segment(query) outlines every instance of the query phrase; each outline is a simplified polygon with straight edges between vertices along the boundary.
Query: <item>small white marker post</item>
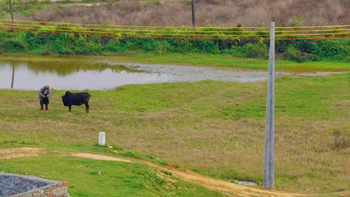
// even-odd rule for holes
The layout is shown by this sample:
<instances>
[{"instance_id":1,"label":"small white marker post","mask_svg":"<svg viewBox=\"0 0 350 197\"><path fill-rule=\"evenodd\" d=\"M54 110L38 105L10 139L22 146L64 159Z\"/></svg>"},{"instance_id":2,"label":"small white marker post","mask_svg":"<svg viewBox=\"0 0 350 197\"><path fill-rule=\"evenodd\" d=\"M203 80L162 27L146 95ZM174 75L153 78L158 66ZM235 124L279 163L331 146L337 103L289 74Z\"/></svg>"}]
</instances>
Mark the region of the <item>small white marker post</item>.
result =
<instances>
[{"instance_id":1,"label":"small white marker post","mask_svg":"<svg viewBox=\"0 0 350 197\"><path fill-rule=\"evenodd\" d=\"M105 146L105 135L106 137L105 132L99 132L98 139L98 144L101 146Z\"/></svg>"}]
</instances>

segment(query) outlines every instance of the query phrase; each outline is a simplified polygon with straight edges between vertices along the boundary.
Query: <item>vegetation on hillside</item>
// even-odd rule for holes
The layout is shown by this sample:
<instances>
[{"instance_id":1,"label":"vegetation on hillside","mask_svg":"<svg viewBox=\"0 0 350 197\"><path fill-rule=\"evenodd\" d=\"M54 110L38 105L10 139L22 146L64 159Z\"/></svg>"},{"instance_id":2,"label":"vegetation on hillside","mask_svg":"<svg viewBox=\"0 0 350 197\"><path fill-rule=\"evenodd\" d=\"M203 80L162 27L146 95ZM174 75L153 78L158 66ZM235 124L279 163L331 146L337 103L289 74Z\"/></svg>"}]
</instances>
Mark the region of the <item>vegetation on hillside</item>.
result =
<instances>
[{"instance_id":1,"label":"vegetation on hillside","mask_svg":"<svg viewBox=\"0 0 350 197\"><path fill-rule=\"evenodd\" d=\"M36 0L22 1L18 0L14 2L15 19L26 19L38 21L49 21L79 23L91 23L108 24L154 26L192 26L191 19L191 7L190 0L91 0L78 3L72 3L68 0L61 3L36 3ZM275 21L277 26L332 25L345 25L350 24L350 18L346 16L350 6L350 1L346 0L243 0L195 0L196 26L235 26L239 25L246 26L268 26L271 21ZM3 4L0 10L0 18L9 18L9 8L7 0L2 0ZM100 2L99 6L91 6L86 2L95 2Z\"/></svg>"},{"instance_id":2,"label":"vegetation on hillside","mask_svg":"<svg viewBox=\"0 0 350 197\"><path fill-rule=\"evenodd\" d=\"M251 41L241 40L196 40L114 37L87 36L81 35L62 35L22 32L10 32L0 31L0 53L60 54L71 55L106 55L129 51L154 52L158 54L171 53L195 53L230 54L236 57L259 58L267 58L268 54L269 42L260 40ZM154 32L148 35L155 34L159 37L167 37L168 33L175 34L180 37L191 30L190 4L186 1L167 1L161 2L136 0L130 1L122 0L120 1L105 1L97 6L86 6L80 4L62 3L57 4L33 2L29 3L19 2L14 2L15 19L27 19L37 21L55 21L66 22L129 25L190 26L180 29L169 28L166 34ZM253 0L241 1L228 1L210 0L210 1L196 1L196 26L212 26L201 31L209 31L213 34L213 26L226 26L242 32L240 27L253 26L268 26L271 21L275 21L277 26L326 25L348 24L345 11L350 5L347 1L332 1L328 0L318 1L314 0L264 1ZM300 62L309 60L340 59L347 59L350 53L349 38L340 40L320 40L276 41L276 57ZM9 5L3 0L0 16L9 18ZM79 33L75 26L57 26L57 29L64 28L66 32ZM225 38L227 34L214 31L215 38ZM38 27L38 31L45 31L44 27ZM343 37L349 35L335 35ZM265 34L269 32L261 32Z\"/></svg>"},{"instance_id":3,"label":"vegetation on hillside","mask_svg":"<svg viewBox=\"0 0 350 197\"><path fill-rule=\"evenodd\" d=\"M54 34L23 32L14 32L0 31L1 40L0 41L0 53L23 53L47 55L52 54L77 55L110 55L122 52L131 51L153 52L157 54L172 53L178 53L187 54L196 53L219 54L229 54L238 57L267 59L268 55L269 42L260 40L256 41L234 40L204 40L178 39L146 38L108 37L78 35L66 34ZM276 41L276 53L278 58L292 60L300 62L308 60L319 60L330 59L343 60L348 59L350 52L350 39L343 39L339 40L320 40ZM176 30L169 30L169 32L173 32L181 36L181 32L187 32L187 28ZM70 32L75 31L74 27L65 26L65 31Z\"/></svg>"}]
</instances>

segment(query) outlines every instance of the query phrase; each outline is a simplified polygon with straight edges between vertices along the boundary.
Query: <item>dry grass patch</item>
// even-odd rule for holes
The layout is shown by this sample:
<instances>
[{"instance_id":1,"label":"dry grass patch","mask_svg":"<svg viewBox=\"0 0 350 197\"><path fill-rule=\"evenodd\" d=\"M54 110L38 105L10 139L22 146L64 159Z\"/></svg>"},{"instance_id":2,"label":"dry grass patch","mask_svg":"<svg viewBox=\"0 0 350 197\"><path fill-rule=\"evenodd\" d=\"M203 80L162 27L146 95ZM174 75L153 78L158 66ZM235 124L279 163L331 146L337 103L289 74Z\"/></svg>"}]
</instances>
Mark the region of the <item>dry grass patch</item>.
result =
<instances>
[{"instance_id":1,"label":"dry grass patch","mask_svg":"<svg viewBox=\"0 0 350 197\"><path fill-rule=\"evenodd\" d=\"M349 124L347 120L337 120L307 121L297 118L285 117L276 120L276 142L275 140L276 170L277 176L288 177L295 180L298 183L308 188L306 191L313 192L312 188L315 180L319 181L322 180L320 184L318 184L318 190L321 191L328 187L333 189L333 191L338 191L345 190L348 186L348 179L349 169L347 165L348 161L344 156L350 154L350 149L346 148L338 151L334 150L334 146L333 144L335 139L333 133L334 129L338 127L342 127Z\"/></svg>"},{"instance_id":2,"label":"dry grass patch","mask_svg":"<svg viewBox=\"0 0 350 197\"><path fill-rule=\"evenodd\" d=\"M209 1L195 0L196 20L196 26L203 26L213 25L218 26L235 26L239 25L248 26L268 26L271 21L275 21L277 26L325 25L346 25L350 23L350 19L347 17L347 11L350 7L349 1L339 0L289 0L285 1L275 0L250 0L240 1L236 0L214 1ZM129 25L177 26L191 26L191 4L187 1L169 0L161 2L142 2L138 0L122 0L105 5L102 5L89 7L76 5L71 7L58 6L50 9L37 11L33 14L23 18L31 20L46 21L56 21L78 23L88 23Z\"/></svg>"},{"instance_id":3,"label":"dry grass patch","mask_svg":"<svg viewBox=\"0 0 350 197\"><path fill-rule=\"evenodd\" d=\"M38 122L24 121L17 121L15 122L11 121L7 121L4 125L3 129L10 132L12 135L17 136L15 140L19 143L45 144L57 145L63 143L73 144L77 144L81 142L81 139L84 139L85 143L95 143L98 129L92 125L88 124L84 125L60 122L53 121L49 120L43 120ZM3 136L3 139L10 140L11 136Z\"/></svg>"},{"instance_id":4,"label":"dry grass patch","mask_svg":"<svg viewBox=\"0 0 350 197\"><path fill-rule=\"evenodd\" d=\"M264 137L264 121L242 119L238 121L226 121L222 120L198 122L191 126L176 127L170 123L163 128L147 127L128 129L124 127L119 128L117 132L111 136L110 142L122 145L129 150L135 151L165 159L171 163L180 164L192 170L198 170L228 179L235 177L257 180L262 177ZM322 192L332 187L332 191L340 191L348 188L349 160L343 155L350 155L349 148L337 151L333 149L334 138L332 130L336 127L348 124L345 120L333 121L307 121L297 118L285 117L276 119L276 139L275 143L276 169L276 183L297 192L303 184L303 191L310 192ZM319 181L323 182L316 187L314 183Z\"/></svg>"},{"instance_id":5,"label":"dry grass patch","mask_svg":"<svg viewBox=\"0 0 350 197\"><path fill-rule=\"evenodd\" d=\"M40 148L29 148L26 147L22 148L14 148L4 149L0 149L0 159L12 159L26 157L35 157L39 156L40 153L44 153L44 151Z\"/></svg>"}]
</instances>

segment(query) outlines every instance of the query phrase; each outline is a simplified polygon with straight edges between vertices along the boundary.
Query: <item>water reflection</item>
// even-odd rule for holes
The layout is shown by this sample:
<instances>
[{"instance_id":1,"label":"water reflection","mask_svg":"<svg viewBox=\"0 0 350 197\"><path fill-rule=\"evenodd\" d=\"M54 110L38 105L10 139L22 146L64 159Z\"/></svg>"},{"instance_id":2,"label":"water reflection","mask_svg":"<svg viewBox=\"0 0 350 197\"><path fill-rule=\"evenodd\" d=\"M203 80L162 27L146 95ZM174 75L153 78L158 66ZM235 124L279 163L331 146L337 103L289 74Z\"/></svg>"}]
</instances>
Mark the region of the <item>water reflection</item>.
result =
<instances>
[{"instance_id":1,"label":"water reflection","mask_svg":"<svg viewBox=\"0 0 350 197\"><path fill-rule=\"evenodd\" d=\"M12 89L35 90L48 83L53 88L67 90L104 90L114 88L121 85L137 83L157 83L169 81L172 76L165 74L152 73L138 70L133 70L123 66L115 66L103 63L92 62L91 60L79 61L58 61L49 60L41 61L29 60L25 61L3 60L0 59L0 88L5 89L14 88ZM11 80L11 87L9 83Z\"/></svg>"},{"instance_id":2,"label":"water reflection","mask_svg":"<svg viewBox=\"0 0 350 197\"><path fill-rule=\"evenodd\" d=\"M12 66L12 78L11 85L11 89L13 89L14 82L14 78L15 68L16 67Z\"/></svg>"}]
</instances>

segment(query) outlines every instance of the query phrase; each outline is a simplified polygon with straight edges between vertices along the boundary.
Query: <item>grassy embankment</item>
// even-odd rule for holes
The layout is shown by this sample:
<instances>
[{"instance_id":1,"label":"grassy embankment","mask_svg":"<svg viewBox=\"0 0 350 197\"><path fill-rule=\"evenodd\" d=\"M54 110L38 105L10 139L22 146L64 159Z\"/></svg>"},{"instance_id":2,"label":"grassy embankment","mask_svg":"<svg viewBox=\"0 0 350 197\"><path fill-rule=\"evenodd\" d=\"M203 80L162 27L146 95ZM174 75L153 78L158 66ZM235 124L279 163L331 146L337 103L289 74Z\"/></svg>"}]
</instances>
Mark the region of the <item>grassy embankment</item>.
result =
<instances>
[{"instance_id":1,"label":"grassy embankment","mask_svg":"<svg viewBox=\"0 0 350 197\"><path fill-rule=\"evenodd\" d=\"M113 55L123 52L134 51L151 52L159 54L173 53L186 54L213 54L222 55L223 58L229 55L236 57L267 59L268 55L269 41L259 40L268 37L268 30L262 27L265 21L252 26L261 26L249 30L244 28L253 25L238 22L225 25L226 28L217 28L220 24L214 23L197 25L202 28L195 31L185 23L173 27L168 23L159 24L167 27L155 29L144 25L153 25L141 20L137 22L136 16L130 18L136 23L113 22L103 19L105 11L112 12L108 15L108 19L113 18L113 13L120 13L117 9L130 10L137 14L137 17L142 18L141 12L146 10L148 14L152 10L165 12L173 5L190 6L177 1L171 2L145 4L137 2L122 1L114 4L88 7L65 4L60 5L36 3L30 4L16 4L15 14L22 16L16 19L29 19L35 21L46 19L50 22L56 21L65 22L75 22L70 24L57 23L43 24L32 22L25 26L19 22L15 22L14 26L15 32L9 27L9 21L0 22L1 29L0 34L3 39L0 40L0 53L21 53L51 55L57 54L68 55ZM293 24L287 25L279 21L276 28L276 34L279 38L292 39L318 38L321 40L310 40L276 41L276 57L287 60L291 60L300 62L326 60L348 60L350 52L349 39L323 40L332 37L348 37L347 26L342 27L334 26L329 29L317 29L319 36L314 35L314 30L307 31L295 29L283 29L287 26L296 27L304 24ZM76 25L83 21L70 21L71 18L78 19L83 18L84 20L92 16L97 18L86 23L104 24L103 27L92 27ZM143 29L137 28L125 29L107 25L143 25ZM28 9L36 14L25 14L21 12ZM219 8L228 2L215 4L215 8ZM250 38L259 39L249 41L242 39ZM162 12L156 16L168 16ZM152 17L147 20L153 20L160 17ZM7 3L1 5L8 9ZM57 7L54 11L49 6ZM323 24L332 24L335 22L327 22ZM203 37L211 39L202 41ZM232 4L224 6L236 7ZM55 13L48 17L47 13ZM271 6L265 2L264 6ZM3 14L6 19L9 15ZM180 37L185 39L172 39ZM343 6L349 6L346 2ZM183 26L179 29L174 27ZM234 40L224 40L230 38ZM220 40L211 40L215 38ZM222 21L218 19L218 23ZM101 33L104 37L100 37Z\"/></svg>"},{"instance_id":2,"label":"grassy embankment","mask_svg":"<svg viewBox=\"0 0 350 197\"><path fill-rule=\"evenodd\" d=\"M260 183L262 179L266 90L266 83L236 83L212 81L190 83L171 83L140 85L126 85L111 91L91 91L91 114L85 114L83 107L73 107L73 112L69 113L62 105L59 96L63 95L63 91L53 90L51 109L47 113L38 110L37 92L23 91L1 90L0 123L0 148L6 148L16 146L30 146L47 148L51 150L92 152L107 154L105 150L95 148L96 136L99 131L107 131L107 142L120 149L120 155L139 157L186 168L203 174L227 180L232 179L249 179ZM334 76L313 78L301 78L285 77L276 79L275 159L275 184L276 188L300 192L325 193L350 190L349 183L350 117L348 112L350 91L348 73ZM73 162L84 180L95 174L85 169L80 169L81 165L73 158L64 159L56 156L33 159L22 159L1 161L1 170L19 173L28 173L58 179L74 180L69 175L64 177L49 173L51 166L39 164L51 158L55 162L63 162L63 166L68 166ZM40 173L33 168L25 168L25 164L44 166ZM71 188L73 192L81 192L84 185ZM107 167L96 166L95 170L100 167L108 172L115 173Z\"/></svg>"},{"instance_id":3,"label":"grassy embankment","mask_svg":"<svg viewBox=\"0 0 350 197\"><path fill-rule=\"evenodd\" d=\"M19 158L7 160L1 160L0 165L0 171L4 171L8 173L15 173L32 175L48 179L67 181L68 185L68 191L71 196L81 197L102 196L108 197L141 196L148 196L152 197L161 196L186 196L190 197L195 196L222 196L220 193L208 190L191 183L185 182L174 177L167 171L159 170L149 167L145 164L137 163L130 163L110 161L99 161L88 159L83 159L60 154L56 152L50 152L54 150L50 148L48 153L42 154L38 157ZM111 151L107 151L96 147L89 147L92 149L97 149L96 152L107 154L111 154ZM21 144L21 146L28 146L28 144ZM79 149L77 145L75 150ZM87 149L81 149L83 152ZM1 147L5 147L2 143Z\"/></svg>"},{"instance_id":4,"label":"grassy embankment","mask_svg":"<svg viewBox=\"0 0 350 197\"><path fill-rule=\"evenodd\" d=\"M243 58L234 57L230 55L226 55L200 54L171 54L169 53L160 55L152 53L146 53L129 52L125 53L120 53L115 55L113 59L118 61L133 62L149 63L160 64L169 64L192 65L214 66L225 67L231 67L239 69L267 70L268 64L268 60L263 59ZM276 62L276 71L303 72L311 72L334 71L350 71L350 64L346 61L341 60L339 61L334 60L314 61L308 61L301 63L296 62L287 60L277 59ZM107 57L103 57L104 59Z\"/></svg>"},{"instance_id":5,"label":"grassy embankment","mask_svg":"<svg viewBox=\"0 0 350 197\"><path fill-rule=\"evenodd\" d=\"M54 64L65 62L72 66L71 72L74 72L75 68L82 68L88 66L86 62L95 62L99 60L115 62L132 62L156 64L194 65L201 66L229 67L242 70L267 70L268 64L268 60L263 59L243 58L234 57L230 55L197 54L184 54L168 53L160 55L151 52L147 53L137 51L135 52L123 52L110 56L53 56L28 55L18 54L1 54L1 60L32 62L32 63L39 62L49 62L51 70L60 70L60 64ZM338 61L333 60L333 61L326 60L322 61L310 61L299 63L293 61L276 59L276 71L295 72L295 73L306 72L322 72L333 71L337 72L344 71L350 71L350 64L346 61L342 60ZM103 69L108 66L105 64L94 64L95 66L90 65L89 69ZM113 69L113 65L108 68Z\"/></svg>"}]
</instances>

